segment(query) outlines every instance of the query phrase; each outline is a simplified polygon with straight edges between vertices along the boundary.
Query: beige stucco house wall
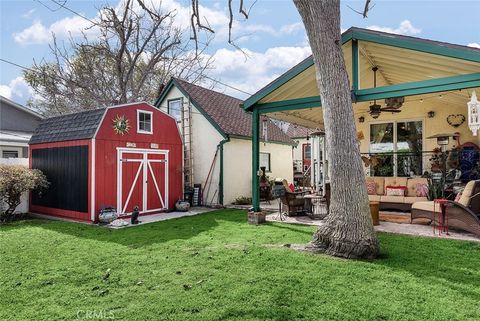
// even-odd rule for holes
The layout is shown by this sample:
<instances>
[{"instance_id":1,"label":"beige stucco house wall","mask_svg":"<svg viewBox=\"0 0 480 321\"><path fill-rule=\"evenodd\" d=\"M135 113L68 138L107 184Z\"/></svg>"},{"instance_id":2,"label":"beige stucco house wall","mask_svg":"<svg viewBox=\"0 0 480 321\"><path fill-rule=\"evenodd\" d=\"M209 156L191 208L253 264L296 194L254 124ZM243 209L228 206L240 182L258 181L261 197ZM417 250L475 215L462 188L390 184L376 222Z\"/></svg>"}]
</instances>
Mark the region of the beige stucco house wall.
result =
<instances>
[{"instance_id":1,"label":"beige stucco house wall","mask_svg":"<svg viewBox=\"0 0 480 321\"><path fill-rule=\"evenodd\" d=\"M225 192L224 196L225 204L231 204L238 196L244 196L251 197L252 182L251 178L252 168L251 164L252 150L251 140L243 139L232 139L225 145L225 149L224 160L225 158L224 168ZM277 178L287 179L291 183L293 180L292 155L292 145L273 143L262 143L260 145L260 153L270 153L270 161L271 171L265 174L272 179Z\"/></svg>"},{"instance_id":2,"label":"beige stucco house wall","mask_svg":"<svg viewBox=\"0 0 480 321\"><path fill-rule=\"evenodd\" d=\"M191 109L191 148L193 168L193 184L202 184L204 192L203 198L206 205L218 204L220 176L220 151L217 152L219 144L226 139L214 125L195 106L183 92L173 85L158 106L163 111L168 113L168 101L183 98L183 108L186 116L189 105ZM231 204L236 198L244 196L251 197L251 189L252 183L251 176L252 150L251 139L247 137L228 137L228 141L224 145L224 169L223 173L224 185L224 205ZM270 153L272 171L267 173L267 176L286 178L289 182L293 181L292 152L292 145L281 143L265 143L261 142L260 151ZM181 132L186 131L186 135L182 135L185 140L189 139L187 124L177 123ZM211 172L207 182L210 169Z\"/></svg>"}]
</instances>

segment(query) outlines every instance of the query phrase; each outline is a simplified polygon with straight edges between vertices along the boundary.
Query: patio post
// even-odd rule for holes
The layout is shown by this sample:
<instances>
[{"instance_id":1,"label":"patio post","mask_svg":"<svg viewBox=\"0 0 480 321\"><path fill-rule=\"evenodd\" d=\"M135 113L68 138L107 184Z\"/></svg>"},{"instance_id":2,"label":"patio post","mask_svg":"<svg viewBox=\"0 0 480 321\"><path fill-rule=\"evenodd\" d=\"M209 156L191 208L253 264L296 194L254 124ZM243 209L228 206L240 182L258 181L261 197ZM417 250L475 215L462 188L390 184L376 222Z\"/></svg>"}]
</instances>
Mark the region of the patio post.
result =
<instances>
[{"instance_id":1,"label":"patio post","mask_svg":"<svg viewBox=\"0 0 480 321\"><path fill-rule=\"evenodd\" d=\"M359 70L358 65L359 65L358 44L358 40L354 39L352 39L352 90L355 95L356 93L359 88Z\"/></svg>"},{"instance_id":2,"label":"patio post","mask_svg":"<svg viewBox=\"0 0 480 321\"><path fill-rule=\"evenodd\" d=\"M254 212L260 212L259 195L259 181L258 172L260 164L259 163L259 156L260 139L259 134L260 114L258 109L254 108L252 114L252 203Z\"/></svg>"}]
</instances>

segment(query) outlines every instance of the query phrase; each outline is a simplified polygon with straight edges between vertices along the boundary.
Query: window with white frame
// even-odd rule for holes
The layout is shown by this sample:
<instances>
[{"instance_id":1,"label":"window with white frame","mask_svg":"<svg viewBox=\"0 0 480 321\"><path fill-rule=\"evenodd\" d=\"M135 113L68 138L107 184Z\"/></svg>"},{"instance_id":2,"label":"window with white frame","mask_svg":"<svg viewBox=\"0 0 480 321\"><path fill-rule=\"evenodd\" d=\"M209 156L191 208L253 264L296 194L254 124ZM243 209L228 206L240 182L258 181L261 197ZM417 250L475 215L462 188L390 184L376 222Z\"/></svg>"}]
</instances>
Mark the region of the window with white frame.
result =
<instances>
[{"instance_id":1,"label":"window with white frame","mask_svg":"<svg viewBox=\"0 0 480 321\"><path fill-rule=\"evenodd\" d=\"M266 168L265 171L267 172L271 172L271 168L270 153L266 153L262 152L261 151L259 160L260 162L260 167L264 167Z\"/></svg>"},{"instance_id":2,"label":"window with white frame","mask_svg":"<svg viewBox=\"0 0 480 321\"><path fill-rule=\"evenodd\" d=\"M376 164L370 167L372 176L392 176L409 177L413 175L422 175L423 167L423 122L420 120L412 121L395 121L383 123L375 123L370 125L370 153L377 158Z\"/></svg>"},{"instance_id":3,"label":"window with white frame","mask_svg":"<svg viewBox=\"0 0 480 321\"><path fill-rule=\"evenodd\" d=\"M137 132L140 133L144 133L151 134L153 131L153 113L148 111L137 110Z\"/></svg>"},{"instance_id":4,"label":"window with white frame","mask_svg":"<svg viewBox=\"0 0 480 321\"><path fill-rule=\"evenodd\" d=\"M168 114L174 117L177 121L177 122L181 122L182 118L182 100L180 97L179 99L175 99L171 100L168 101Z\"/></svg>"}]
</instances>

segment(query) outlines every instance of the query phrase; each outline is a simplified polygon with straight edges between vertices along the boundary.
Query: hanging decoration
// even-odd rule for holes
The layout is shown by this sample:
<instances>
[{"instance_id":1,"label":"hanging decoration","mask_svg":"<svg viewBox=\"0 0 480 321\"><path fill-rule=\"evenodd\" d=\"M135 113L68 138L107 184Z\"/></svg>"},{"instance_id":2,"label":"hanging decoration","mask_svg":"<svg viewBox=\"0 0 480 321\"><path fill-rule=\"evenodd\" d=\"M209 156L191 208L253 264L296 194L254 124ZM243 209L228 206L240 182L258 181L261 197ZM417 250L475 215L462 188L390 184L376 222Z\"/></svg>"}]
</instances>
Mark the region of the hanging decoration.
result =
<instances>
[{"instance_id":1,"label":"hanging decoration","mask_svg":"<svg viewBox=\"0 0 480 321\"><path fill-rule=\"evenodd\" d=\"M264 140L264 144L265 146L268 140L268 119L265 117L264 116L262 123L262 131Z\"/></svg>"},{"instance_id":2,"label":"hanging decoration","mask_svg":"<svg viewBox=\"0 0 480 321\"><path fill-rule=\"evenodd\" d=\"M452 114L447 117L447 123L451 126L455 128L459 127L461 125L465 122L466 119L464 115L460 114L455 114L457 115Z\"/></svg>"},{"instance_id":3,"label":"hanging decoration","mask_svg":"<svg viewBox=\"0 0 480 321\"><path fill-rule=\"evenodd\" d=\"M474 136L477 136L477 133L480 128L480 103L477 99L476 92L474 91L473 90L472 95L470 100L467 104L468 108L468 125Z\"/></svg>"},{"instance_id":4,"label":"hanging decoration","mask_svg":"<svg viewBox=\"0 0 480 321\"><path fill-rule=\"evenodd\" d=\"M128 133L130 128L129 120L123 115L122 116L116 115L116 116L112 121L112 126L116 134L124 135Z\"/></svg>"}]
</instances>

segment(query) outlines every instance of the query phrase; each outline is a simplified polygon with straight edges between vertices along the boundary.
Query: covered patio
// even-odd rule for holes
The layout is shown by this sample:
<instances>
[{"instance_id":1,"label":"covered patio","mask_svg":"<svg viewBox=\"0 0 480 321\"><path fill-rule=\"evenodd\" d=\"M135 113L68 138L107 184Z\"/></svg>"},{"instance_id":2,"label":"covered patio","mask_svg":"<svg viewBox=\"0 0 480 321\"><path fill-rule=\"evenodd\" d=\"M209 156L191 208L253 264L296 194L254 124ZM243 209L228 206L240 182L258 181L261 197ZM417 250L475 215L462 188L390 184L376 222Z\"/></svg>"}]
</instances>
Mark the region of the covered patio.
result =
<instances>
[{"instance_id":1,"label":"covered patio","mask_svg":"<svg viewBox=\"0 0 480 321\"><path fill-rule=\"evenodd\" d=\"M465 46L357 28L351 28L342 34L342 44L351 90L357 135L361 153L366 159L377 158L377 163L366 164L365 170L366 176L418 177L432 169L432 155L438 152L438 140L427 138L439 134L445 134L459 138L449 140L446 150L465 145L478 147L480 140L471 130L467 104L475 91L480 94L480 50ZM323 131L323 116L315 76L313 58L309 57L292 68L245 101L243 106L246 111L252 112L252 202L255 211L260 211L259 194L259 142L264 139L260 121L260 115Z\"/></svg>"}]
</instances>

